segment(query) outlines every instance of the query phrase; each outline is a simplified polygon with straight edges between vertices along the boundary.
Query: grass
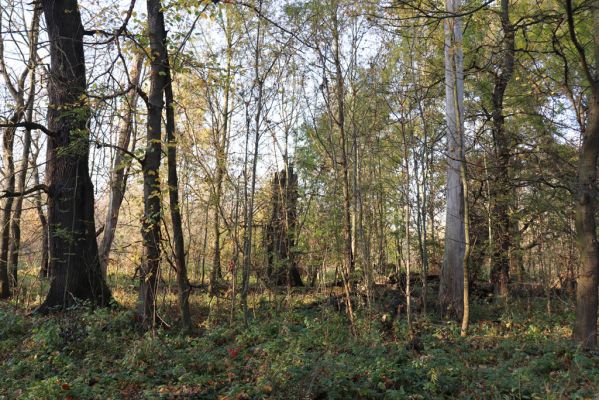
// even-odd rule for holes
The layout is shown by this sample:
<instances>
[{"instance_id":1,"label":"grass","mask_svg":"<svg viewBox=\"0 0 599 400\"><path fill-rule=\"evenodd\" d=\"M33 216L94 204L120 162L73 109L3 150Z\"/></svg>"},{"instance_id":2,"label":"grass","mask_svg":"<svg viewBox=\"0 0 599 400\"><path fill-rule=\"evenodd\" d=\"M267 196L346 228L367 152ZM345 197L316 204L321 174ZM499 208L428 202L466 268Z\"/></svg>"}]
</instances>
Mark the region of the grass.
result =
<instances>
[{"instance_id":1,"label":"grass","mask_svg":"<svg viewBox=\"0 0 599 400\"><path fill-rule=\"evenodd\" d=\"M565 302L557 302L551 315L546 312L545 301L539 298L528 305L514 301L508 307L486 303L473 304L473 323L468 337L460 338L458 324L425 316L416 317L414 330L420 346L411 346L414 342L402 317L389 325L382 322L382 310L359 308L357 315L357 337L351 337L346 316L329 305L316 303L323 295L308 292L290 297L256 292L250 303L253 307L249 326L245 328L239 313L230 314L230 303L223 300L210 302L206 295L193 295L192 303L197 323L197 335L181 336L174 320L171 329L144 332L138 329L132 307L135 291L124 284L114 294L121 305L112 309L91 309L84 306L49 317L26 315L24 308L0 302L0 399L348 399L594 399L599 398L599 354L581 352L571 343L572 306ZM163 312L175 315L174 293L163 297Z\"/></svg>"}]
</instances>

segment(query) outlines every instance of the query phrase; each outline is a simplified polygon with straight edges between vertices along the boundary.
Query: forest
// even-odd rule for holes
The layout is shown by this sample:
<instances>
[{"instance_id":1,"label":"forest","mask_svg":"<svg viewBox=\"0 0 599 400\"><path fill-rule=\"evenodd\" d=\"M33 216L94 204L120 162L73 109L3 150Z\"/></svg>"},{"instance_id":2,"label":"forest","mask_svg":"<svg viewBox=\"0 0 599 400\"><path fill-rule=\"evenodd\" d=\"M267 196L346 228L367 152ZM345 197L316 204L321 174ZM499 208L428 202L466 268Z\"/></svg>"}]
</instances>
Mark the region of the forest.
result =
<instances>
[{"instance_id":1,"label":"forest","mask_svg":"<svg viewBox=\"0 0 599 400\"><path fill-rule=\"evenodd\" d=\"M0 0L0 399L599 399L597 189L599 145L599 0Z\"/></svg>"}]
</instances>

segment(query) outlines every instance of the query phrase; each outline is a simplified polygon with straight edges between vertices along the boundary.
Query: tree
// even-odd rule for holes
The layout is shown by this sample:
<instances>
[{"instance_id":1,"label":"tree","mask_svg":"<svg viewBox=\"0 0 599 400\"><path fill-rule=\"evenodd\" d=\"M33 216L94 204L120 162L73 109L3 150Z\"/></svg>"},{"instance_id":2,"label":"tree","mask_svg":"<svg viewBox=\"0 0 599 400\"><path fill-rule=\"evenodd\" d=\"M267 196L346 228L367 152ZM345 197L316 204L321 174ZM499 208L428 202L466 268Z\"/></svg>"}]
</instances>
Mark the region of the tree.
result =
<instances>
[{"instance_id":1,"label":"tree","mask_svg":"<svg viewBox=\"0 0 599 400\"><path fill-rule=\"evenodd\" d=\"M178 287L179 307L184 326L187 331L191 331L192 325L189 304L189 296L191 292L191 288L188 281L184 239L179 197L179 182L177 170L177 141L175 135L176 124L174 109L175 105L172 84L172 76L168 52L166 54L166 83L165 90L166 112L166 127L168 174L167 178L169 198L169 203L173 233L175 263ZM163 30L162 35L165 41L167 36L166 31L163 24Z\"/></svg>"},{"instance_id":2,"label":"tree","mask_svg":"<svg viewBox=\"0 0 599 400\"><path fill-rule=\"evenodd\" d=\"M507 87L513 74L515 57L515 31L510 21L510 0L501 0L500 16L503 35L503 39L498 56L498 70L494 75L494 86L492 96L492 136L494 148L494 161L493 165L494 181L491 187L491 216L493 233L491 273L491 281L494 286L495 292L502 296L507 296L508 292L511 238L513 233L510 212L512 208L514 194L511 188L509 172L511 145L511 136L505 129L504 98Z\"/></svg>"},{"instance_id":3,"label":"tree","mask_svg":"<svg viewBox=\"0 0 599 400\"><path fill-rule=\"evenodd\" d=\"M156 295L158 287L158 275L160 264L160 244L161 236L160 225L162 213L160 179L162 114L164 106L164 92L167 85L167 56L164 17L160 0L147 0L148 26L148 32L150 47L150 90L147 97L147 128L145 156L143 162L143 182L144 212L141 231L144 249L140 278L139 300L137 309L142 324L148 327L154 327L157 321L156 306Z\"/></svg>"},{"instance_id":4,"label":"tree","mask_svg":"<svg viewBox=\"0 0 599 400\"><path fill-rule=\"evenodd\" d=\"M126 152L130 144L132 136L134 135L134 118L138 96L138 89L140 85L141 75L141 71L143 58L140 52L136 57L132 68L130 72L130 79L132 87L125 99L123 107L123 118L119 129L118 148L113 163L110 181L110 193L109 202L104 227L104 234L99 246L99 251L103 277L106 279L110 253L116 230L121 205L124 199L128 176L128 164Z\"/></svg>"},{"instance_id":5,"label":"tree","mask_svg":"<svg viewBox=\"0 0 599 400\"><path fill-rule=\"evenodd\" d=\"M591 8L592 15L593 39L595 60L593 72L584 49L577 36L572 0L566 0L566 9L569 34L578 54L581 68L590 90L588 101L587 127L581 132L582 138L578 166L578 177L576 197L576 229L578 244L581 255L581 267L577 279L576 302L576 317L573 334L576 341L585 348L594 348L597 344L598 291L599 275L599 247L597 241L596 225L597 169L597 158L599 154L599 1L593 0Z\"/></svg>"},{"instance_id":6,"label":"tree","mask_svg":"<svg viewBox=\"0 0 599 400\"><path fill-rule=\"evenodd\" d=\"M20 169L17 179L17 192L22 194L16 198L11 224L11 230L12 240L10 244L9 257L9 263L15 286L17 283L17 275L21 237L21 217L23 209L24 192L26 188L27 175L29 171L29 160L31 151L32 131L30 128L26 128L22 142L22 157L20 165ZM30 85L27 103L27 111L25 117L25 121L31 123L33 120L34 102L37 88L36 81L36 76L37 72L36 63L39 33L39 22L41 15L41 9L37 3L35 3L29 37L29 77Z\"/></svg>"},{"instance_id":7,"label":"tree","mask_svg":"<svg viewBox=\"0 0 599 400\"><path fill-rule=\"evenodd\" d=\"M4 189L5 197L3 201L0 234L0 298L6 298L10 296L10 286L16 286L17 280L18 249L20 238L20 220L25 182L26 177L31 139L31 130L26 127L23 143L23 155L18 180L18 192L15 193L16 178L14 160L14 145L17 128L13 126L8 126L4 129L3 138L3 174L6 180ZM3 31L0 35L0 69L2 77L14 104L12 114L9 119L12 125L20 122L25 118L30 121L32 113L36 91L35 81L39 30L39 21L41 13L39 7L35 7L26 39L28 49L23 61L26 64L24 70L13 80L5 61ZM0 18L0 31L2 27L3 14ZM16 197L14 213L12 213L13 203ZM0 12L4 14L4 7L0 7ZM25 86L29 82L29 87ZM11 242L11 232L13 237Z\"/></svg>"},{"instance_id":8,"label":"tree","mask_svg":"<svg viewBox=\"0 0 599 400\"><path fill-rule=\"evenodd\" d=\"M244 321L247 326L249 312L247 302L249 290L250 267L252 252L252 242L254 227L254 212L257 168L259 155L259 146L261 134L261 126L263 122L265 80L274 63L265 71L261 71L260 67L263 61L263 54L262 49L265 34L262 20L258 19L256 28L255 39L253 50L253 66L254 82L252 86L256 103L254 115L254 143L251 167L251 171L248 171L249 153L249 141L251 129L251 118L249 115L248 103L246 103L246 144L244 168L244 198L245 202L244 219L243 250L241 304L244 314ZM258 12L262 13L263 0L258 0ZM251 173L250 185L248 194L248 175Z\"/></svg>"},{"instance_id":9,"label":"tree","mask_svg":"<svg viewBox=\"0 0 599 400\"><path fill-rule=\"evenodd\" d=\"M286 169L275 173L272 183L271 217L266 227L266 240L268 279L276 285L304 286L296 263L295 251L295 235L297 223L297 199L298 195L297 186L297 174L294 173L293 166L289 165Z\"/></svg>"},{"instance_id":10,"label":"tree","mask_svg":"<svg viewBox=\"0 0 599 400\"><path fill-rule=\"evenodd\" d=\"M48 140L46 173L48 201L49 249L49 268L51 272L51 284L46 298L38 310L44 313L55 307L64 308L74 304L79 300L87 300L96 305L108 305L112 295L101 274L95 226L94 205L94 189L89 173L89 132L87 125L90 110L86 102L86 71L83 44L84 30L77 0L43 0L42 4L47 28L51 61L48 76L48 93L49 101L47 119Z\"/></svg>"},{"instance_id":11,"label":"tree","mask_svg":"<svg viewBox=\"0 0 599 400\"><path fill-rule=\"evenodd\" d=\"M464 217L464 195L461 174L461 164L463 160L463 126L464 121L463 88L463 62L461 18L457 16L452 16L445 19L445 82L446 104L447 142L447 181L446 189L447 195L444 256L439 293L439 304L443 311L458 316L462 315L463 307L464 274L463 267L465 248ZM460 12L460 0L446 0L446 11L452 15Z\"/></svg>"},{"instance_id":12,"label":"tree","mask_svg":"<svg viewBox=\"0 0 599 400\"><path fill-rule=\"evenodd\" d=\"M218 281L222 276L221 265L221 212L223 193L223 181L226 175L227 159L227 144L230 133L230 129L232 88L233 73L232 68L233 46L233 17L230 10L224 9L223 26L226 42L226 69L224 79L222 113L222 124L218 123L219 118L215 116L215 123L214 142L216 162L216 168L214 180L213 197L214 208L213 221L214 249L213 262L210 279L210 293L215 295ZM216 108L220 109L217 104ZM218 93L218 89L214 92Z\"/></svg>"}]
</instances>

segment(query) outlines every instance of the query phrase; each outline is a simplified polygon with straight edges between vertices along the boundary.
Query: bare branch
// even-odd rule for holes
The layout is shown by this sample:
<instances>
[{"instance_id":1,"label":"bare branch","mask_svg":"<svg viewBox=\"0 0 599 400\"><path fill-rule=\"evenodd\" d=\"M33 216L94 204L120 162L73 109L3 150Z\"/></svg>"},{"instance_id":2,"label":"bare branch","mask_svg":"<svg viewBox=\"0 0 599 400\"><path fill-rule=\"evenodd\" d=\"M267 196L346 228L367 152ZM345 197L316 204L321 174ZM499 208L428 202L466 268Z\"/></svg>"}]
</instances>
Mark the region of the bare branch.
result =
<instances>
[{"instance_id":1,"label":"bare branch","mask_svg":"<svg viewBox=\"0 0 599 400\"><path fill-rule=\"evenodd\" d=\"M38 191L42 191L48 194L49 190L49 189L47 185L43 184L39 184L21 192L13 192L5 190L1 191L0 199L1 198L18 197L27 195Z\"/></svg>"},{"instance_id":2,"label":"bare branch","mask_svg":"<svg viewBox=\"0 0 599 400\"><path fill-rule=\"evenodd\" d=\"M27 122L20 122L12 123L0 122L0 127L13 128L18 128L20 127L32 130L39 130L49 136L54 136L57 134L50 130L45 126L38 123L25 121Z\"/></svg>"}]
</instances>

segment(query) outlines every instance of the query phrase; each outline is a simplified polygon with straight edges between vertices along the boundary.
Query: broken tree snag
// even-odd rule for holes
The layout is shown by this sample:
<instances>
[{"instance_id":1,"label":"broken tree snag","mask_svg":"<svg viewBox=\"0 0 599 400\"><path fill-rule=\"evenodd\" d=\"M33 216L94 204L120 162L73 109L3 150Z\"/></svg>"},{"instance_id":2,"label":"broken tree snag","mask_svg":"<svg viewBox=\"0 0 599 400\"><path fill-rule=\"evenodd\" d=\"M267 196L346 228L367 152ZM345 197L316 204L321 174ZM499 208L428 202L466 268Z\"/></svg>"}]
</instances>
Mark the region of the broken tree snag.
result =
<instances>
[{"instance_id":1,"label":"broken tree snag","mask_svg":"<svg viewBox=\"0 0 599 400\"><path fill-rule=\"evenodd\" d=\"M304 286L297 266L295 254L295 234L297 223L298 180L291 164L288 169L275 173L272 183L271 206L271 217L266 226L265 241L267 256L267 272L269 280L274 285Z\"/></svg>"}]
</instances>

